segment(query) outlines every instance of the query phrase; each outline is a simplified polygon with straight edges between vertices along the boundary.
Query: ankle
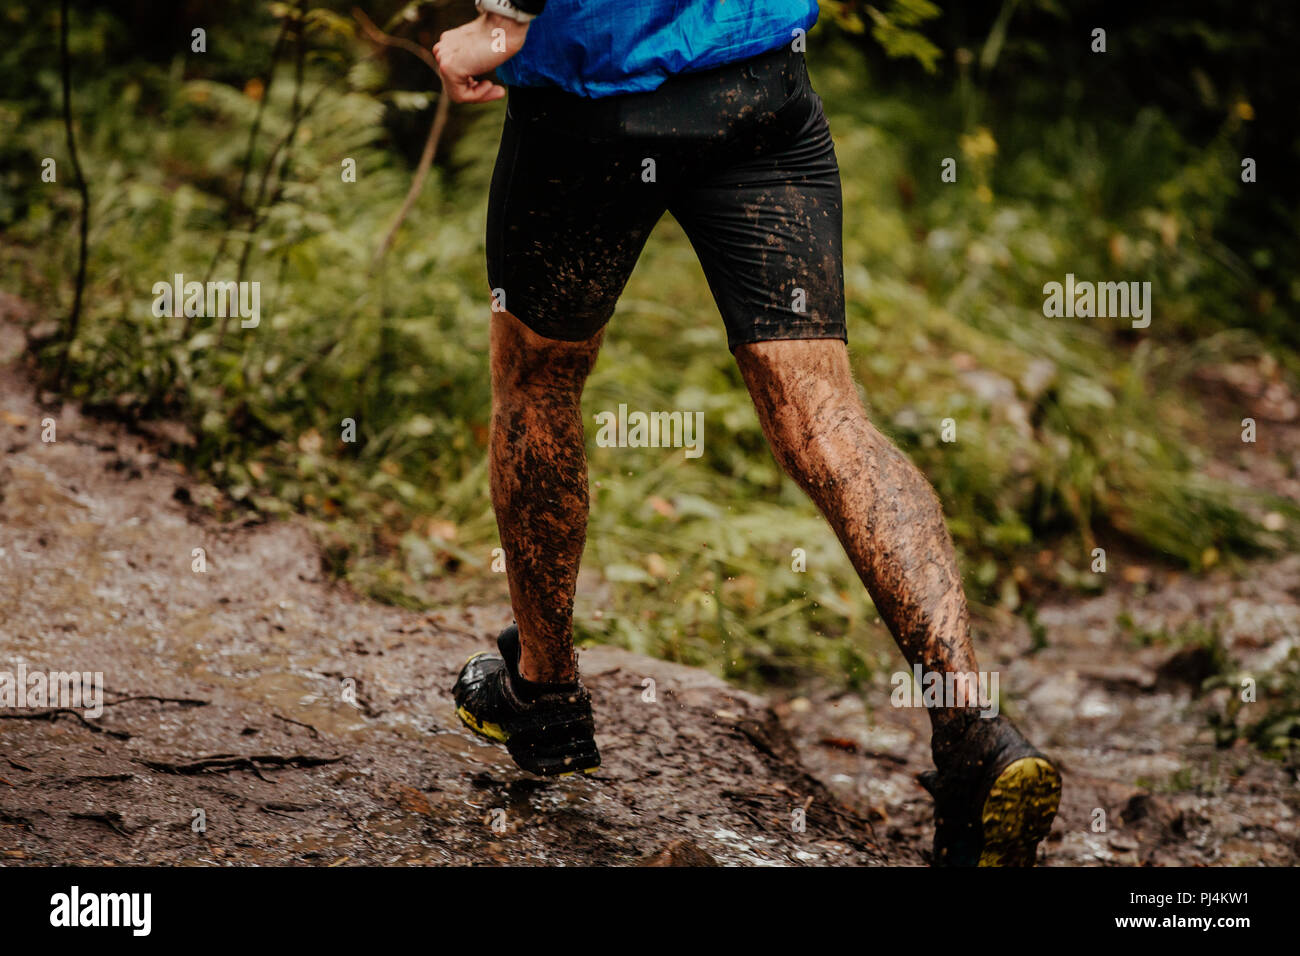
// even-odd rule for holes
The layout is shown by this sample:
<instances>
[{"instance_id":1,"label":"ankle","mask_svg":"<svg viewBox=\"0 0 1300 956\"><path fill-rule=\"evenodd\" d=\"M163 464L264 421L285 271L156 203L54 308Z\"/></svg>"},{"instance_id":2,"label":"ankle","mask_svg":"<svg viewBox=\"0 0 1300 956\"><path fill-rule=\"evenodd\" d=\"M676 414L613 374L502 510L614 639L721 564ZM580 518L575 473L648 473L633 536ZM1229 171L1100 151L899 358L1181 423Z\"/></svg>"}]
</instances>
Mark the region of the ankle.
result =
<instances>
[{"instance_id":1,"label":"ankle","mask_svg":"<svg viewBox=\"0 0 1300 956\"><path fill-rule=\"evenodd\" d=\"M562 684L573 684L576 680L576 670L571 666L566 669L549 666L549 662L534 660L521 650L518 671L519 676L529 683L539 685Z\"/></svg>"},{"instance_id":2,"label":"ankle","mask_svg":"<svg viewBox=\"0 0 1300 956\"><path fill-rule=\"evenodd\" d=\"M967 733L972 724L980 719L979 711L973 708L931 708L928 712L931 721L932 739L939 746L949 745L961 740Z\"/></svg>"}]
</instances>

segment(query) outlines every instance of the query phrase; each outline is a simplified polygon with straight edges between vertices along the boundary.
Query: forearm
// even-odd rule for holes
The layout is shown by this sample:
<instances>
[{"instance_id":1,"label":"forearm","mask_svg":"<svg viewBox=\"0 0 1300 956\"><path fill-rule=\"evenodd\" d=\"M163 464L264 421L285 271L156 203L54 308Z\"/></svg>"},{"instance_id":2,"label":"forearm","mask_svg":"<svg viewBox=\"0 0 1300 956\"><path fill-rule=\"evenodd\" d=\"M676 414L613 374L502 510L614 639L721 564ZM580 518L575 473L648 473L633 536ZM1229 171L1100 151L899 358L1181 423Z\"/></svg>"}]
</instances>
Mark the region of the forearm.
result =
<instances>
[{"instance_id":1,"label":"forearm","mask_svg":"<svg viewBox=\"0 0 1300 956\"><path fill-rule=\"evenodd\" d=\"M501 36L512 55L524 45L529 27L531 21L523 21L490 11L485 8L481 11L480 15L491 35L496 36ZM496 34L497 29L504 32Z\"/></svg>"}]
</instances>

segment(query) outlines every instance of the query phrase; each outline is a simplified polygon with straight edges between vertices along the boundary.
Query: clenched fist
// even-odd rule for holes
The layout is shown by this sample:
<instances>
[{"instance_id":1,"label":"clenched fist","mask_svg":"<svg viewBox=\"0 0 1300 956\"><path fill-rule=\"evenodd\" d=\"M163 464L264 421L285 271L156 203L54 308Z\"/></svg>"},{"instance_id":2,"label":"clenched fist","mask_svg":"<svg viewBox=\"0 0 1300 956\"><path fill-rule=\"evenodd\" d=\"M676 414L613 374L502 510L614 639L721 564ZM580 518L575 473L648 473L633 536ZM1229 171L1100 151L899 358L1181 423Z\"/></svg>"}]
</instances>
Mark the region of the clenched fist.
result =
<instances>
[{"instance_id":1,"label":"clenched fist","mask_svg":"<svg viewBox=\"0 0 1300 956\"><path fill-rule=\"evenodd\" d=\"M501 98L505 93L504 87L479 78L502 64L522 48L529 24L485 12L472 21L444 33L433 47L444 89L454 102L485 102Z\"/></svg>"}]
</instances>

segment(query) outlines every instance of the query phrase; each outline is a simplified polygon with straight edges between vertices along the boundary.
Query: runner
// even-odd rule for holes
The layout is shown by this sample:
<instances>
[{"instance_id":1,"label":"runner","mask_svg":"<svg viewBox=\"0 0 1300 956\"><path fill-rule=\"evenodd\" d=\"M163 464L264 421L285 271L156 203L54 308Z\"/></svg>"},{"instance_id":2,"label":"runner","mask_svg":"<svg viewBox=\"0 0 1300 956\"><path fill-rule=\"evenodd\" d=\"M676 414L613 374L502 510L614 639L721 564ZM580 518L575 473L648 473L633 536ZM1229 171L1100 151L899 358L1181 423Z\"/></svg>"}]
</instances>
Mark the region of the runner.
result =
<instances>
[{"instance_id":1,"label":"runner","mask_svg":"<svg viewBox=\"0 0 1300 956\"><path fill-rule=\"evenodd\" d=\"M726 326L728 340L776 459L826 515L908 663L948 676L970 696L929 709L935 767L920 779L935 798L934 862L939 865L1031 865L1060 804L1060 773L1004 716L981 717L966 600L940 503L922 473L870 423L854 387L846 344L839 170L821 101L810 85L799 41L818 16L814 0L479 0L480 17L443 35L434 49L447 93L457 102L484 102L506 96L506 89L483 77L494 69L509 89L506 120L489 196L486 267L494 301L490 335L493 403L490 448L491 486L516 622L498 636L498 654L478 653L466 663L453 689L458 715L472 730L505 745L520 768L543 776L595 770L600 764L589 695L579 679L572 641L572 607L588 514L587 471L579 398L615 305L652 228L667 210L680 223L697 253Z\"/></svg>"}]
</instances>

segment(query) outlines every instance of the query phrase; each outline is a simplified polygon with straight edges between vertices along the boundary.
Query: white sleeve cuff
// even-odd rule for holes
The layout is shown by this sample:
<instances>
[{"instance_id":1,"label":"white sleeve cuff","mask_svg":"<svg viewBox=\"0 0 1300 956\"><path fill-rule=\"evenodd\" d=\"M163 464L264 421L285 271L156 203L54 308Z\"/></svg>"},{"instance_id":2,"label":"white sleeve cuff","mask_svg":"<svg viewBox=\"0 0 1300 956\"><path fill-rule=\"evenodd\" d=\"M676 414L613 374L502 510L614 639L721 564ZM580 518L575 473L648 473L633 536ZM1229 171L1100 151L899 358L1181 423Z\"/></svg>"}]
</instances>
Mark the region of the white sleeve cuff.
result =
<instances>
[{"instance_id":1,"label":"white sleeve cuff","mask_svg":"<svg viewBox=\"0 0 1300 956\"><path fill-rule=\"evenodd\" d=\"M497 14L525 24L533 19L535 15L521 11L511 0L476 0L476 7L483 12Z\"/></svg>"}]
</instances>

